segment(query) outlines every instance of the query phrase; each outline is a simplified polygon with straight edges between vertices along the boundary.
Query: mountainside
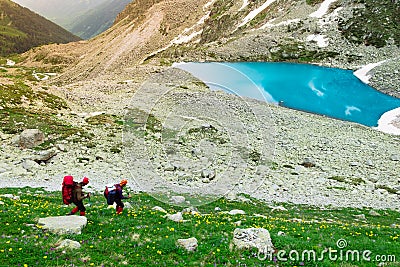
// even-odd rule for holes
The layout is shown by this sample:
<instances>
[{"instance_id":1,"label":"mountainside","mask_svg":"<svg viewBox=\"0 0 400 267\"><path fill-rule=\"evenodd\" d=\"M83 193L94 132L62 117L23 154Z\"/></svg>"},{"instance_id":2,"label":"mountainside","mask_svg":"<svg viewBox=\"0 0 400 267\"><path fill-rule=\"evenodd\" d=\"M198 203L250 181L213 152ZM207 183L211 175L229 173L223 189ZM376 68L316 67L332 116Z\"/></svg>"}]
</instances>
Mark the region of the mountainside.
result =
<instances>
[{"instance_id":1,"label":"mountainside","mask_svg":"<svg viewBox=\"0 0 400 267\"><path fill-rule=\"evenodd\" d=\"M307 1L300 0L250 1L232 0L228 1L216 0L211 1L155 0L149 1L139 0L131 3L119 14L113 27L108 31L90 42L63 50L75 54L84 54L77 60L75 66L66 71L64 77L74 79L78 77L93 77L101 73L118 72L142 62L152 60L165 63L182 60L193 61L282 61L305 62L351 69L357 69L366 64L384 61L380 66L374 69L376 75L370 80L374 85L394 95L399 95L398 86L400 77L388 78L399 63L400 25L400 3L396 1L356 0ZM54 47L49 47L40 52L49 56Z\"/></svg>"},{"instance_id":2,"label":"mountainside","mask_svg":"<svg viewBox=\"0 0 400 267\"><path fill-rule=\"evenodd\" d=\"M76 35L84 39L89 39L103 32L112 26L117 14L119 14L131 0L114 0L110 1L107 1L98 6L75 18L76 19L64 27Z\"/></svg>"},{"instance_id":3,"label":"mountainside","mask_svg":"<svg viewBox=\"0 0 400 267\"><path fill-rule=\"evenodd\" d=\"M12 0L15 2L43 16L61 26L67 29L67 25L74 23L76 18L81 15L93 9L102 4L107 2L107 0L71 0L67 1L61 0Z\"/></svg>"},{"instance_id":4,"label":"mountainside","mask_svg":"<svg viewBox=\"0 0 400 267\"><path fill-rule=\"evenodd\" d=\"M51 43L66 43L80 40L80 37L75 36L59 26L48 20L40 16L26 8L20 6L8 0L0 0L0 55L5 55L13 53L21 53L26 51L33 47Z\"/></svg>"},{"instance_id":5,"label":"mountainside","mask_svg":"<svg viewBox=\"0 0 400 267\"><path fill-rule=\"evenodd\" d=\"M131 0L114 0L110 1L100 0L78 0L66 1L54 0L48 1L44 0L40 1L28 0L12 0L15 2L32 10L45 17L66 29L72 33L84 39L88 39L99 34L109 28L113 23L116 17Z\"/></svg>"},{"instance_id":6,"label":"mountainside","mask_svg":"<svg viewBox=\"0 0 400 267\"><path fill-rule=\"evenodd\" d=\"M39 186L59 190L61 178L68 172L77 177L89 176L93 190L101 190L116 177L130 177L132 186L139 191L153 193L167 203L176 195L186 197L182 205L192 205L198 195L212 201L223 196L235 198L240 193L264 200L281 203L295 203L315 206L393 209L400 210L398 170L400 145L399 137L359 124L291 109L278 105L210 89L206 84L183 70L172 67L172 63L184 61L287 61L338 67L351 70L362 70L373 86L384 92L400 97L399 54L399 1L345 0L306 1L302 0L134 0L120 13L111 28L89 40L57 45L53 44L32 49L21 56L0 59L0 138L3 142L0 155L0 187L14 186L16 180L21 181L17 186ZM386 123L400 130L400 118L396 112ZM318 246L318 241L311 241L310 246ZM351 105L344 112L357 109ZM313 83L306 88L314 91Z\"/></svg>"}]
</instances>

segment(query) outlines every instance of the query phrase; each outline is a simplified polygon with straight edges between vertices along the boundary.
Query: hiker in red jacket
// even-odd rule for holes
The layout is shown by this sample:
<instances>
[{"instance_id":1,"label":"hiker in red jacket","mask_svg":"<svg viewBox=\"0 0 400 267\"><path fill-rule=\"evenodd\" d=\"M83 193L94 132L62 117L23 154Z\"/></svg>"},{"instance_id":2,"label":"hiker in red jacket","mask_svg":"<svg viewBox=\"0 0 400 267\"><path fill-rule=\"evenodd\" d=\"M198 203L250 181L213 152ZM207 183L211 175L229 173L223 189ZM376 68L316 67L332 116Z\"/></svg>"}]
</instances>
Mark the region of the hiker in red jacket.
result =
<instances>
[{"instance_id":1,"label":"hiker in red jacket","mask_svg":"<svg viewBox=\"0 0 400 267\"><path fill-rule=\"evenodd\" d=\"M115 201L116 205L116 213L120 215L123 211L124 205L122 201L122 199L126 199L131 197L129 194L126 198L126 196L123 196L122 191L125 186L126 186L127 182L128 181L124 179L118 184L116 184L112 186L106 186L105 190L104 195L107 199L107 204L112 206Z\"/></svg>"},{"instance_id":2,"label":"hiker in red jacket","mask_svg":"<svg viewBox=\"0 0 400 267\"><path fill-rule=\"evenodd\" d=\"M72 215L76 213L79 209L80 213L80 216L85 216L85 213L86 209L83 204L83 199L88 198L90 197L90 193L85 194L82 190L82 187L87 185L89 183L89 179L86 177L84 177L82 181L82 182L76 184L76 185L73 190L72 195L72 202L77 206L67 215Z\"/></svg>"}]
</instances>

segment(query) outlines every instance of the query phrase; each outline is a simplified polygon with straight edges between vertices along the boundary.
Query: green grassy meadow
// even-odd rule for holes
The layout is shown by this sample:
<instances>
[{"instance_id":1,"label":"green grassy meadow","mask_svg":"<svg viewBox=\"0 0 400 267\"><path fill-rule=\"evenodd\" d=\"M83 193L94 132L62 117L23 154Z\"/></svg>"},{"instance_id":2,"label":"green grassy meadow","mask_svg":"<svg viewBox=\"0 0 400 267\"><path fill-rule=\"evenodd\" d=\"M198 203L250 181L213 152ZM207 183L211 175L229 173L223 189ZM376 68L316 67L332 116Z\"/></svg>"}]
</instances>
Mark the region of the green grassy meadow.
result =
<instances>
[{"instance_id":1,"label":"green grassy meadow","mask_svg":"<svg viewBox=\"0 0 400 267\"><path fill-rule=\"evenodd\" d=\"M19 201L0 196L0 266L377 266L376 256L386 260L386 266L399 266L400 252L400 213L389 210L376 210L382 216L371 216L368 209L323 209L309 206L281 204L287 211L274 210L267 204L254 199L244 202L229 201L223 198L198 208L201 215L183 214L185 222L174 222L165 218L164 213L152 210L153 206L161 206L170 214L182 211L182 207L167 205L144 193L133 194L131 199L126 200L132 204L132 209L125 209L122 215L116 215L114 209L109 209L101 193L95 194L90 198L90 206L86 200L88 225L82 230L82 234L61 236L44 231L37 222L40 217L65 215L73 208L62 205L61 192L47 192L41 189L29 188L0 188L0 195L11 193L20 197ZM272 260L266 259L256 249L239 251L232 246L233 230L237 228L261 227L269 230L275 249ZM196 252L188 252L176 245L177 239L196 237L199 244ZM56 249L56 243L66 238L78 241L82 248L74 250ZM313 250L316 254L315 260L301 259L302 252ZM234 209L243 209L247 215L230 215L224 212ZM359 251L360 259L345 256L348 251ZM369 261L362 258L362 253L367 250L371 251ZM347 245L341 252L337 245L339 239ZM365 213L366 220L359 220L353 216ZM297 251L300 255L298 261L293 251ZM215 211L215 207L219 207L222 211ZM329 247L332 253L328 255Z\"/></svg>"}]
</instances>

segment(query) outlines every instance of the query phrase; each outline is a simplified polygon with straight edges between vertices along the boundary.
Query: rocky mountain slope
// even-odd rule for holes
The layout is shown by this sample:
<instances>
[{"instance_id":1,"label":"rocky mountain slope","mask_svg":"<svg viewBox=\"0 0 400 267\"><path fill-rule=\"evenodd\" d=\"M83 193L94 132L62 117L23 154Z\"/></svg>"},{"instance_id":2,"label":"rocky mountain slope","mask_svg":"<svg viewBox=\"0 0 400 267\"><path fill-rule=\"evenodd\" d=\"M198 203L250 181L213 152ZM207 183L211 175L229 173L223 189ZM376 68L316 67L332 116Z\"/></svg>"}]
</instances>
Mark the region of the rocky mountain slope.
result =
<instances>
[{"instance_id":1,"label":"rocky mountain slope","mask_svg":"<svg viewBox=\"0 0 400 267\"><path fill-rule=\"evenodd\" d=\"M17 3L34 11L61 26L72 33L84 39L89 39L97 35L112 26L116 16L122 11L127 4L131 2L130 0L116 0L110 1L98 0L82 1L78 0L70 1L57 1L59 0L45 1L19 0L13 0Z\"/></svg>"},{"instance_id":2,"label":"rocky mountain slope","mask_svg":"<svg viewBox=\"0 0 400 267\"><path fill-rule=\"evenodd\" d=\"M70 33L59 26L29 10L18 5L9 0L0 0L0 55L6 55L14 53L22 53L34 47L51 43L66 43L80 40L80 38Z\"/></svg>"},{"instance_id":3,"label":"rocky mountain slope","mask_svg":"<svg viewBox=\"0 0 400 267\"><path fill-rule=\"evenodd\" d=\"M244 192L261 199L317 205L390 208L399 209L398 195L400 191L397 164L400 159L399 138L353 123L340 121L209 90L202 82L182 71L170 67L172 62L186 60L265 60L303 62L355 69L367 64L381 62L373 71L373 81L380 90L399 95L398 60L399 48L396 42L396 25L391 25L393 34L377 44L360 42L361 37L343 35L339 28L364 14L367 3L375 3L377 8L384 6L369 0L363 3L354 1L288 1L284 0L248 1L137 0L131 3L118 17L112 28L90 40L61 45L48 45L25 53L22 61L16 67L4 66L1 83L14 105L4 102L0 110L4 144L0 160L0 185L5 186L17 178L24 179L24 185L42 185L57 190L64 174L93 177L91 185L96 189L100 189L111 180L127 177L135 183L135 189L149 191L160 190L167 199L171 190L189 197L199 195L212 198ZM21 131L32 126L32 121L45 135L44 143L32 149L21 149ZM48 124L57 122L59 127L49 128L39 122L45 121L29 113L25 117L19 110L39 107L39 101L49 108L40 118L53 118ZM23 72L26 76L38 68L58 73L48 81L49 74L43 73L25 84L29 89L17 82ZM57 97L46 99L47 93ZM393 1L389 5L397 6L399 2ZM63 109L52 103L62 103ZM13 88L19 97L13 97ZM385 11L397 12L396 8Z\"/></svg>"},{"instance_id":4,"label":"rocky mountain slope","mask_svg":"<svg viewBox=\"0 0 400 267\"><path fill-rule=\"evenodd\" d=\"M367 64L381 62L382 64L371 72L372 76L371 83L377 88L393 95L399 96L398 88L399 82L398 68L399 56L399 3L395 1L377 1L373 0L347 1L342 0L332 1L315 1L310 4L304 0L248 1L234 0L228 1L155 1L134 1L118 16L115 24L109 31L89 42L61 48L68 53L74 54L76 64L64 73L62 81L70 81L114 72L121 73L126 69L144 61L155 60L156 64L168 64L174 61L184 60L193 61L282 61L305 62L352 69L357 69ZM45 57L51 57L55 47L45 47L40 53Z\"/></svg>"}]
</instances>

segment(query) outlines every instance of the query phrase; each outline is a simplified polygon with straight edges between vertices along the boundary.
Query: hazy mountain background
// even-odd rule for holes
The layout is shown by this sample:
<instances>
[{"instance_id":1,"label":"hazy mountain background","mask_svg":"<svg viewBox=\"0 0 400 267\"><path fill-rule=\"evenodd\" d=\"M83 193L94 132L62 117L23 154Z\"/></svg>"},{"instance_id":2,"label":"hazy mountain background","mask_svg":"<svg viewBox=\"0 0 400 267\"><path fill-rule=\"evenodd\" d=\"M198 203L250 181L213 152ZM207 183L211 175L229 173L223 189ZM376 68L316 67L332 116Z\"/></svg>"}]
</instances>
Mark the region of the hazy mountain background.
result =
<instances>
[{"instance_id":1,"label":"hazy mountain background","mask_svg":"<svg viewBox=\"0 0 400 267\"><path fill-rule=\"evenodd\" d=\"M26 51L33 47L51 43L66 43L80 40L80 38L72 34L66 30L52 22L29 10L9 0L0 0L0 55L5 55L13 53L21 53Z\"/></svg>"},{"instance_id":2,"label":"hazy mountain background","mask_svg":"<svg viewBox=\"0 0 400 267\"><path fill-rule=\"evenodd\" d=\"M12 0L15 2L43 16L66 29L76 35L84 39L88 39L102 32L110 27L118 13L120 13L129 2L132 2L129 0L72 0L68 1L54 0Z\"/></svg>"}]
</instances>

